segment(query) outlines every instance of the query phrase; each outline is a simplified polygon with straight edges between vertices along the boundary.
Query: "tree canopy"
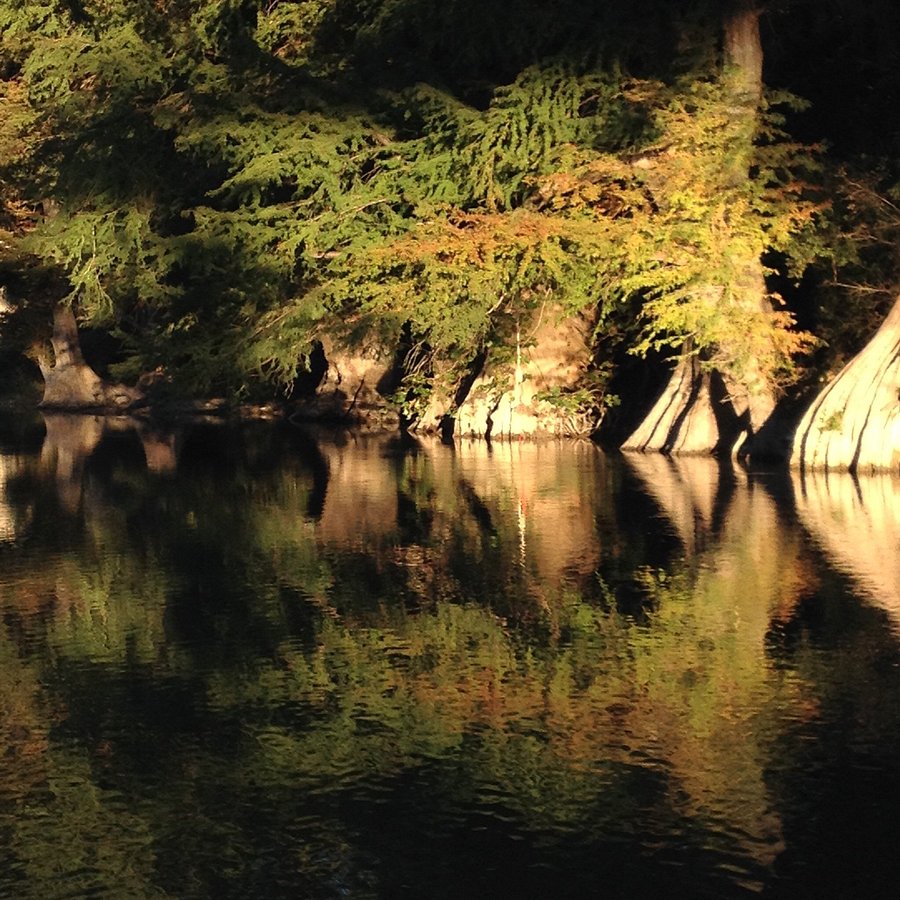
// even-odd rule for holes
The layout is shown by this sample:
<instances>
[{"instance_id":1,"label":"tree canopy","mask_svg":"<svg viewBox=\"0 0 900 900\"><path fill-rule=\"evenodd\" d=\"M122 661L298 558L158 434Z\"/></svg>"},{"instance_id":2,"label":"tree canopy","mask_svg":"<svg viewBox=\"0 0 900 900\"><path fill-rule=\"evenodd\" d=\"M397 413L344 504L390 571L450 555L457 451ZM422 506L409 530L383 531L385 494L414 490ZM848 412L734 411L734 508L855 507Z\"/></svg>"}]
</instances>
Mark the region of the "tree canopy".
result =
<instances>
[{"instance_id":1,"label":"tree canopy","mask_svg":"<svg viewBox=\"0 0 900 900\"><path fill-rule=\"evenodd\" d=\"M520 321L539 317L546 307L590 314L601 355L612 345L638 354L688 350L724 371L738 371L751 357L774 383L795 377L797 353L815 345L781 297L817 259L832 266L858 259L858 243L834 238L841 222L858 214L849 199L835 210L826 174L836 169L826 151L788 136L804 104L785 91L767 91L750 126L735 113L722 53L723 6L700 3L561 3L392 0L310 0L261 4L244 0L49 2L0 2L0 89L5 112L0 130L4 247L0 268L20 319L57 303L71 304L82 322L112 332L123 347L115 375L129 380L156 369L183 391L254 396L268 384L288 391L322 337L338 335L351 346L397 346L403 333L406 374L457 377L478 354L507 352ZM729 300L740 280L740 259L764 260L773 309L759 310ZM773 22L819 21L808 3L798 2L771 13ZM808 88L810 79L776 47L772 68ZM875 64L882 85L898 75L888 47ZM802 324L828 322L799 308ZM872 17L854 18L861 34Z\"/></svg>"}]
</instances>

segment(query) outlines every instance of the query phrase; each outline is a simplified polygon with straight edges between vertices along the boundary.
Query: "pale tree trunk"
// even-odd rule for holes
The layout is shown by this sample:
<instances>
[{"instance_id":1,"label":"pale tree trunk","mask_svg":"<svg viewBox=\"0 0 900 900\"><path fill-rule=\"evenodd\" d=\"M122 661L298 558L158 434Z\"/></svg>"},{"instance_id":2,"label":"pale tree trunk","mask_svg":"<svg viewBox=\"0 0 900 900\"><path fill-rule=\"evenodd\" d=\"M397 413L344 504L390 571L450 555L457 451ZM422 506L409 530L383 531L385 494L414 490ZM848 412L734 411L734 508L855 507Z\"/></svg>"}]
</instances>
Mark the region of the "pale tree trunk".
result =
<instances>
[{"instance_id":1,"label":"pale tree trunk","mask_svg":"<svg viewBox=\"0 0 900 900\"><path fill-rule=\"evenodd\" d=\"M900 472L900 296L886 319L868 344L827 386L817 397L800 422L794 437L791 464L802 469L841 469L862 473L878 471Z\"/></svg>"},{"instance_id":2,"label":"pale tree trunk","mask_svg":"<svg viewBox=\"0 0 900 900\"><path fill-rule=\"evenodd\" d=\"M596 428L597 419L594 411L574 401L592 360L591 343L592 323L587 317L570 314L556 306L548 305L537 313L536 322L521 322L516 333L515 357L512 364L495 365L487 358L480 373L458 392L451 406L437 398L419 421L418 430L429 431L439 426L447 437L447 420L454 422L453 431L457 436L503 438L587 436Z\"/></svg>"},{"instance_id":3,"label":"pale tree trunk","mask_svg":"<svg viewBox=\"0 0 900 900\"><path fill-rule=\"evenodd\" d=\"M726 411L724 406L718 406L711 393L711 374L703 371L696 356L687 356L680 359L662 394L639 426L622 446L622 450L653 451L677 454L708 454L718 449L723 429L717 421L717 413L722 414Z\"/></svg>"},{"instance_id":4,"label":"pale tree trunk","mask_svg":"<svg viewBox=\"0 0 900 900\"><path fill-rule=\"evenodd\" d=\"M76 319L70 306L58 303L53 309L53 329L51 341L53 358L41 357L38 361L45 383L41 407L76 410L89 409L124 408L139 400L141 395L138 390L121 385L110 384L102 379L87 365L82 355Z\"/></svg>"},{"instance_id":5,"label":"pale tree trunk","mask_svg":"<svg viewBox=\"0 0 900 900\"><path fill-rule=\"evenodd\" d=\"M398 427L398 417L395 411L389 408L382 391L383 383L389 379L393 368L393 349L376 342L364 348L353 348L341 339L324 337L322 341L326 369L313 397L299 402L293 417L300 419L341 421L368 430L378 430Z\"/></svg>"},{"instance_id":6,"label":"pale tree trunk","mask_svg":"<svg viewBox=\"0 0 900 900\"><path fill-rule=\"evenodd\" d=\"M714 373L716 358L726 361L737 354L722 346L706 354L702 368L686 348L662 394L643 421L622 446L626 450L705 454L732 451L744 456L753 450L753 439L775 408L774 391L758 364L752 360L738 374L725 367ZM723 171L722 188L733 188L747 178L762 93L762 49L759 31L759 9L743 5L726 19L724 27L724 62L723 83L728 93L729 111L737 145ZM736 281L729 286L738 306L745 310L770 310L760 258L749 256L733 260ZM722 286L711 285L698 293L697 302L722 302ZM717 395L715 389L717 380L725 389Z\"/></svg>"}]
</instances>

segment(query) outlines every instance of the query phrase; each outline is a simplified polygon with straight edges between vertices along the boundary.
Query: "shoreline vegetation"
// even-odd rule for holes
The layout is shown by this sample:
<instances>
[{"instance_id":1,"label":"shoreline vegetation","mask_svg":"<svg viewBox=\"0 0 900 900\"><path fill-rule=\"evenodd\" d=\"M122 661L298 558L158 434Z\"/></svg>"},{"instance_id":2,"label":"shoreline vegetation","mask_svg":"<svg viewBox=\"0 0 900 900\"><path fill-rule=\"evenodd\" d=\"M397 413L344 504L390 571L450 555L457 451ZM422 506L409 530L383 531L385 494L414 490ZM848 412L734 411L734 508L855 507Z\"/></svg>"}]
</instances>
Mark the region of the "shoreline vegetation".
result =
<instances>
[{"instance_id":1,"label":"shoreline vegetation","mask_svg":"<svg viewBox=\"0 0 900 900\"><path fill-rule=\"evenodd\" d=\"M892 44L874 38L900 30L900 10L892 0L769 3L746 0L584 4L575 0L447 0L428 16L420 0L312 0L263 4L250 0L186 0L23 3L0 0L0 384L10 394L40 383L42 409L126 412L148 417L207 415L327 421L362 429L497 439L589 437L627 451L730 457L749 464L788 463L794 468L900 472L900 143L892 101L900 91L900 58Z\"/></svg>"},{"instance_id":2,"label":"shoreline vegetation","mask_svg":"<svg viewBox=\"0 0 900 900\"><path fill-rule=\"evenodd\" d=\"M447 444L459 439L526 440L592 439L602 446L632 454L654 453L686 457L718 456L759 464L783 466L802 471L847 471L853 474L900 473L900 299L870 342L823 388L803 404L790 396L782 406L776 405L768 421L763 452L744 453L740 450L747 436L744 430L731 431L731 445L688 447L666 443L651 447L616 438L614 429L605 430L602 418L574 414L571 409L547 402L538 387L573 377L572 361L564 359L560 376L546 356L536 366L529 350L514 377L512 388L474 396L457 391L457 413L463 424L439 409L417 419L404 416L401 404L384 390L398 379L390 356L338 356L333 363L322 356L319 380L302 398L279 398L253 402L213 397L191 399L158 393L158 382L148 381L146 389L114 384L99 377L84 360L76 343L71 351L57 338L57 361L68 351L70 356L50 391L33 382L19 393L0 398L0 406L7 409L39 409L43 412L122 417L151 426L197 422L281 420L294 425L315 425L359 432L438 436ZM671 381L654 404L658 410L672 390ZM533 378L538 383L525 390L522 386ZM472 408L481 410L480 423Z\"/></svg>"}]
</instances>

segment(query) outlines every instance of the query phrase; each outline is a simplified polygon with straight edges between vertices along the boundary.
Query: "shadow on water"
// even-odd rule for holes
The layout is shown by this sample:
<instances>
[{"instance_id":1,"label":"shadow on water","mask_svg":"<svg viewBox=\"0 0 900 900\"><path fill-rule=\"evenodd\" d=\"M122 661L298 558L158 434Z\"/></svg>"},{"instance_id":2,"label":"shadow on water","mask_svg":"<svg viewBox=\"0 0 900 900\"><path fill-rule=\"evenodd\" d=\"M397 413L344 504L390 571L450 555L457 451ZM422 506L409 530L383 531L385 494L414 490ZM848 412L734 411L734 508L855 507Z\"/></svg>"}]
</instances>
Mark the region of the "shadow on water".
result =
<instances>
[{"instance_id":1,"label":"shadow on water","mask_svg":"<svg viewBox=\"0 0 900 900\"><path fill-rule=\"evenodd\" d=\"M893 853L900 831L887 809L900 795L900 670L894 482L859 484L847 495L840 479L798 485L795 510L788 476L758 476L707 460L606 456L591 445L417 441L411 445L372 436L333 436L272 426L204 424L161 433L135 421L48 417L43 445L13 436L0 444L0 896L43 897L62 894L197 897L475 897L842 896L861 883L872 897L898 873Z\"/></svg>"}]
</instances>

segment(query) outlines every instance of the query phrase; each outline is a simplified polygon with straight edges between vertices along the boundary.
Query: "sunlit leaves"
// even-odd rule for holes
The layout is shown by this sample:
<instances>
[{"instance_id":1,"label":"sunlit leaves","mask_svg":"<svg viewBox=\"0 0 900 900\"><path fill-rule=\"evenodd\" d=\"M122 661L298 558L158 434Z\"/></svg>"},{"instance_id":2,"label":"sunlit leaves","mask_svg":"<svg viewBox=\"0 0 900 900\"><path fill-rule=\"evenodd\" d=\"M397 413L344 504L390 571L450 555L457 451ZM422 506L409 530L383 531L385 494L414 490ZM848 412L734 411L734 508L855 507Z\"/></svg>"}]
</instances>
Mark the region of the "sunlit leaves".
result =
<instances>
[{"instance_id":1,"label":"sunlit leaves","mask_svg":"<svg viewBox=\"0 0 900 900\"><path fill-rule=\"evenodd\" d=\"M572 312L591 309L602 319L624 301L644 301L639 351L688 339L713 354L747 330L775 333L779 368L798 345L785 313L748 317L739 311L747 261L773 249L796 260L796 273L816 254L817 207L803 178L809 154L784 139L773 116L754 132L746 117L732 116L715 73L703 70L672 84L629 77L615 64L545 62L524 67L506 83L486 86L478 107L434 83L379 91L343 79L368 38L399 27L393 4L367 5L356 25L359 40L343 47L346 11L326 2L270 4L254 10L231 0L193 4L86 4L81 16L53 7L28 13L9 3L0 19L21 68L6 90L17 102L6 140L24 148L29 173L20 186L37 203L51 195L63 214L42 224L33 244L62 268L87 316L116 318L149 368L186 358L190 339L211 347L193 357L219 370L202 381L244 384L262 376L288 383L321 330L377 334L390 345L405 326L435 360L465 365L479 348L501 343L549 299ZM163 350L169 338L186 340L176 353ZM35 26L31 38L19 27L24 17ZM316 42L336 40L322 56Z\"/></svg>"},{"instance_id":2,"label":"sunlit leaves","mask_svg":"<svg viewBox=\"0 0 900 900\"><path fill-rule=\"evenodd\" d=\"M146 304L160 304L175 291L166 284L166 275L179 258L176 245L160 239L151 227L149 206L136 205L131 208L112 212L107 208L79 211L72 214L63 212L48 223L48 227L30 236L24 245L47 260L52 260L68 271L72 288L70 299L77 301L84 314L99 323L114 315L114 302L108 291L124 288L134 299Z\"/></svg>"},{"instance_id":3,"label":"sunlit leaves","mask_svg":"<svg viewBox=\"0 0 900 900\"><path fill-rule=\"evenodd\" d=\"M807 262L824 250L816 241L817 219L824 205L803 177L816 168L808 149L786 142L770 118L750 118L750 124L761 120L760 134L748 130L747 118L734 115L721 83L696 79L680 92L661 85L643 84L632 88L647 106L655 124L656 139L636 154L577 160L569 174L557 173L541 181L542 203L561 214L590 214L598 231L597 245L605 247L596 264L606 289L619 297L641 296L644 334L632 347L634 352L687 345L739 373L748 359L759 359L769 375L788 371L792 355L807 345L808 337L794 331L792 317L778 307L774 312L759 306L765 290L755 271L764 252L774 249Z\"/></svg>"}]
</instances>

